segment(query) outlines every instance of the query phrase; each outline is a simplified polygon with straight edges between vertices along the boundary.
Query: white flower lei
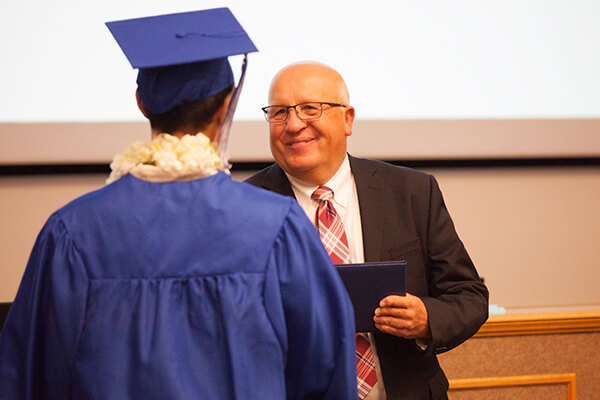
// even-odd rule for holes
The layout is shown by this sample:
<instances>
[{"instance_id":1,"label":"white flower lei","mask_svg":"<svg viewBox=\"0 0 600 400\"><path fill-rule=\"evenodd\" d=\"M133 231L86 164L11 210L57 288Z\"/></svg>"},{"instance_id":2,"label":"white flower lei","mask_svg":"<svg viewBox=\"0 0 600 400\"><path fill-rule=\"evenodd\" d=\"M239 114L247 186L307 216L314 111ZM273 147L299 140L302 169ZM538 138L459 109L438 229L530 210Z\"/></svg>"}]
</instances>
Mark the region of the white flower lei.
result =
<instances>
[{"instance_id":1,"label":"white flower lei","mask_svg":"<svg viewBox=\"0 0 600 400\"><path fill-rule=\"evenodd\" d=\"M213 175L221 171L230 172L224 166L217 149L217 144L210 141L208 137L201 133L194 135L185 135L180 139L170 134L160 134L156 136L149 142L143 143L138 141L131 144L123 153L116 155L110 165L111 173L106 183L112 183L128 173L141 179L156 182L165 182L179 180L192 180Z\"/></svg>"}]
</instances>

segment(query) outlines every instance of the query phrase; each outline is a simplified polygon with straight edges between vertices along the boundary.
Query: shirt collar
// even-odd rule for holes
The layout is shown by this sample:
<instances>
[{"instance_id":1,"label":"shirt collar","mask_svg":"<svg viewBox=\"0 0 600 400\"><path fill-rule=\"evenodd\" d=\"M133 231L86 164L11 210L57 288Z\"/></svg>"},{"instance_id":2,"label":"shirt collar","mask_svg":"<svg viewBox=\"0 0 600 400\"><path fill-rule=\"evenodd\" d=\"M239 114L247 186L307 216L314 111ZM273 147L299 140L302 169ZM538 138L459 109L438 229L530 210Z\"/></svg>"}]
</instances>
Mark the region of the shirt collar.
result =
<instances>
[{"instance_id":1,"label":"shirt collar","mask_svg":"<svg viewBox=\"0 0 600 400\"><path fill-rule=\"evenodd\" d=\"M338 170L331 179L324 184L334 192L334 202L339 205L345 208L347 207L352 187L352 175L347 153L343 162ZM300 194L310 199L312 194L317 188L320 185L315 185L301 180L291 175L284 171L293 188L296 195Z\"/></svg>"}]
</instances>

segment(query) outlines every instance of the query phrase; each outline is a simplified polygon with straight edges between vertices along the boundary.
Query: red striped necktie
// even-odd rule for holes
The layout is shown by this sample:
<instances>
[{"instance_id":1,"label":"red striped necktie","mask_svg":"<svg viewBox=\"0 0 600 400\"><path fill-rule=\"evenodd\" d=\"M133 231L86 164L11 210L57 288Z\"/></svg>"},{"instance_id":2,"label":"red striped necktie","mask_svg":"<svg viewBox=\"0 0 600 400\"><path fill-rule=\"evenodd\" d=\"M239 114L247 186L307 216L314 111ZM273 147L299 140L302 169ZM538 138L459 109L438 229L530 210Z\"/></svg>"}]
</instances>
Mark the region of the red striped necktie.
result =
<instances>
[{"instance_id":1,"label":"red striped necktie","mask_svg":"<svg viewBox=\"0 0 600 400\"><path fill-rule=\"evenodd\" d=\"M320 202L316 214L316 224L322 241L334 264L347 264L351 262L350 253L346 234L342 222L333 205L333 191L329 188L325 186L319 186L312 195L312 199ZM363 400L377 381L372 350L370 344L367 334L363 333L356 333L357 376L359 399Z\"/></svg>"}]
</instances>

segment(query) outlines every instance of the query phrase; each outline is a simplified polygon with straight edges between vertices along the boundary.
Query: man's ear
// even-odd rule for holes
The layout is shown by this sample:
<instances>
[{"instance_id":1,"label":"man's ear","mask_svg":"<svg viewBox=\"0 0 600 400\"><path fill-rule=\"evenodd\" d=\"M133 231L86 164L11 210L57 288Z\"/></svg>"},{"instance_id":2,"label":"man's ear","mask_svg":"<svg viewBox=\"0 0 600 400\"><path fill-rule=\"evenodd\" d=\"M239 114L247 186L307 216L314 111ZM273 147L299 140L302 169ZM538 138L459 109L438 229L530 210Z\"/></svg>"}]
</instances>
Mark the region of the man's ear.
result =
<instances>
[{"instance_id":1,"label":"man's ear","mask_svg":"<svg viewBox=\"0 0 600 400\"><path fill-rule=\"evenodd\" d=\"M139 94L137 90L136 91L136 99L138 107L142 113L147 119L148 117L148 115L142 102L139 96Z\"/></svg>"},{"instance_id":2,"label":"man's ear","mask_svg":"<svg viewBox=\"0 0 600 400\"><path fill-rule=\"evenodd\" d=\"M352 133L354 117L355 117L355 111L354 107L350 106L347 106L344 110L344 120L345 132L346 136L350 136Z\"/></svg>"}]
</instances>

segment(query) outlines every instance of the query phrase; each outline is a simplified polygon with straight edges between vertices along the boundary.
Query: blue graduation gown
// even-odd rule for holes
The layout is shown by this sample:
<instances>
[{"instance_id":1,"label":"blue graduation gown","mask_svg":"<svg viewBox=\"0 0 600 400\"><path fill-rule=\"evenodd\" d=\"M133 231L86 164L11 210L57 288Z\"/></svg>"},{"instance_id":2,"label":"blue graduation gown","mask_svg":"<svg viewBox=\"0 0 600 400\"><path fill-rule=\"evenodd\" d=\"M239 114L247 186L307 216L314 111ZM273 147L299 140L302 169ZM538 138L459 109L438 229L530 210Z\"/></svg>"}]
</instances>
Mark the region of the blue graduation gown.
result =
<instances>
[{"instance_id":1,"label":"blue graduation gown","mask_svg":"<svg viewBox=\"0 0 600 400\"><path fill-rule=\"evenodd\" d=\"M317 232L295 201L232 180L227 174L222 173L190 182L153 183L127 175L112 184L82 197L53 213L38 236L17 295L0 337L0 399L297 399L313 394L322 399L356 399L356 370L354 352L354 324L352 306L339 277L322 245Z\"/></svg>"}]
</instances>

